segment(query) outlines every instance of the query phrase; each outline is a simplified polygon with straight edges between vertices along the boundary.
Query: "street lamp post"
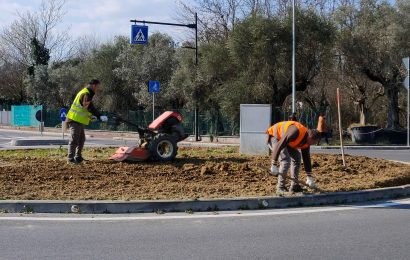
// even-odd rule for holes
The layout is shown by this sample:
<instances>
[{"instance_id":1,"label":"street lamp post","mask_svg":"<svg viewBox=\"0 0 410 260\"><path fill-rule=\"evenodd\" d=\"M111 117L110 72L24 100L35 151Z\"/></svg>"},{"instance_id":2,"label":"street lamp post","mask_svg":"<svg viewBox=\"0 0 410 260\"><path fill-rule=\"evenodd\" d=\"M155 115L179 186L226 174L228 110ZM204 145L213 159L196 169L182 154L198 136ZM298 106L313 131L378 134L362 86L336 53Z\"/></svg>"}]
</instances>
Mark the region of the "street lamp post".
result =
<instances>
[{"instance_id":1,"label":"street lamp post","mask_svg":"<svg viewBox=\"0 0 410 260\"><path fill-rule=\"evenodd\" d=\"M295 31L295 0L292 0L292 111L293 115L296 111L296 107L295 105L296 99L296 95L295 76L295 57L296 41L295 36L296 38Z\"/></svg>"}]
</instances>

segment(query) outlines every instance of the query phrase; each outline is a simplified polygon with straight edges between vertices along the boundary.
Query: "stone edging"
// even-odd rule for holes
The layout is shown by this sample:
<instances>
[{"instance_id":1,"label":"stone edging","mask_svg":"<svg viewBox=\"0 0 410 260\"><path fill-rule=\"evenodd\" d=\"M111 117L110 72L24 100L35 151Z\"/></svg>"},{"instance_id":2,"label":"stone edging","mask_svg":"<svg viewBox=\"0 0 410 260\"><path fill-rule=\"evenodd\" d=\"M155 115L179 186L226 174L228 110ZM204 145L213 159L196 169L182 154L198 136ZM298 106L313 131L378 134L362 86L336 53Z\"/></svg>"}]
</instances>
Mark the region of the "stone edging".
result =
<instances>
[{"instance_id":1,"label":"stone edging","mask_svg":"<svg viewBox=\"0 0 410 260\"><path fill-rule=\"evenodd\" d=\"M348 192L340 192L312 195L306 195L291 197L269 197L247 198L220 199L200 200L187 200L175 201L171 200L145 201L65 201L17 200L6 200L0 201L0 212L19 213L75 213L96 214L113 213L117 214L121 213L166 212L182 212L187 211L192 212L205 211L261 209L328 205L343 204L368 201L372 200L393 199L410 196L410 185L405 185L396 187L368 190Z\"/></svg>"}]
</instances>

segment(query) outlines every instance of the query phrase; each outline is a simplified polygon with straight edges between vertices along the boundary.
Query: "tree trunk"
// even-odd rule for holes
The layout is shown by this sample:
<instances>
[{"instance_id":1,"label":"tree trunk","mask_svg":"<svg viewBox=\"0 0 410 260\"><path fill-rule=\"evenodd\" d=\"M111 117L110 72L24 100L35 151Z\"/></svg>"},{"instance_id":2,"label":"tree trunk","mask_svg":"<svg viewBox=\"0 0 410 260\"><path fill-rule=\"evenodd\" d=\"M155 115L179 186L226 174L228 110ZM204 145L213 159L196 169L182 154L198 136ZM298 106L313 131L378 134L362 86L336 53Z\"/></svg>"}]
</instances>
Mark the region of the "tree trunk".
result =
<instances>
[{"instance_id":1,"label":"tree trunk","mask_svg":"<svg viewBox=\"0 0 410 260\"><path fill-rule=\"evenodd\" d=\"M387 128L392 129L398 129L399 127L399 119L398 98L398 90L395 84L389 83L389 85L384 87L387 89L388 107Z\"/></svg>"},{"instance_id":2,"label":"tree trunk","mask_svg":"<svg viewBox=\"0 0 410 260\"><path fill-rule=\"evenodd\" d=\"M365 105L364 103L360 103L359 105L360 113L360 123L361 125L365 125L366 124L365 111Z\"/></svg>"}]
</instances>

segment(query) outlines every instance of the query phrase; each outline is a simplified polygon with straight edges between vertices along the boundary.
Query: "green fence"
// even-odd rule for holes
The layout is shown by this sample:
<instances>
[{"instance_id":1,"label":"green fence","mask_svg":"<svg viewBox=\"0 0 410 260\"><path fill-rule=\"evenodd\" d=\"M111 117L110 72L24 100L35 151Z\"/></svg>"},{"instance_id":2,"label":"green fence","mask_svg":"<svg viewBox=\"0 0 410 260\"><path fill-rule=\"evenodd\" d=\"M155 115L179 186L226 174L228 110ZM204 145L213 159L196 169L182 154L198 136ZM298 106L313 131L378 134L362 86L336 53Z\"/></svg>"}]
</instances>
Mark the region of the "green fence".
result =
<instances>
[{"instance_id":1,"label":"green fence","mask_svg":"<svg viewBox=\"0 0 410 260\"><path fill-rule=\"evenodd\" d=\"M221 117L213 117L206 113L199 113L198 121L199 125L199 134L204 135L211 134L220 136L227 135L231 135L232 130L227 120ZM102 113L108 115L109 121L105 123L97 121L98 122L91 122L87 129L94 129L116 131L137 131L136 127L128 125L125 123L121 123L117 124L113 118L117 114L109 113ZM118 115L122 118L137 125L144 127L148 126L153 120L152 111L146 111L140 110L138 111L130 111ZM187 134L194 134L195 114L193 110L179 109L181 110L172 110L181 113L184 119L182 124ZM61 127L61 122L58 110L48 110L44 112L43 116L46 127ZM167 110L155 110L155 118L156 118ZM238 133L239 129L235 132Z\"/></svg>"},{"instance_id":2,"label":"green fence","mask_svg":"<svg viewBox=\"0 0 410 260\"><path fill-rule=\"evenodd\" d=\"M318 110L308 109L304 109L302 110L298 110L296 114L297 116L297 121L301 123L309 128L311 128L315 129L317 126L318 119L319 115L319 111ZM274 123L286 120L289 120L292 114L290 111L285 111L281 108L280 107L277 107L273 108L272 118L272 122ZM331 111L325 111L326 117L326 121L329 126L330 122L333 122L332 117L332 113L329 112Z\"/></svg>"},{"instance_id":3,"label":"green fence","mask_svg":"<svg viewBox=\"0 0 410 260\"><path fill-rule=\"evenodd\" d=\"M228 118L220 114L216 115L212 114L208 111L200 111L198 119L199 127L199 134L202 135L228 136L235 135L239 135L239 119L232 121L232 117ZM123 123L118 124L112 119L115 114L111 113L102 113L109 116L109 121L105 123L99 122L93 122L87 127L88 129L118 131L137 131L136 127L130 126ZM152 111L137 110L139 111L130 111L120 114L121 117L137 125L144 127L148 126L152 121ZM311 109L297 110L297 120L310 128L316 128L318 117L318 112ZM194 110L180 109L178 110L173 110L182 114L184 118L183 125L186 132L190 134L194 134L195 117ZM46 127L61 127L61 121L59 115L59 110L48 110L46 109L43 114L44 123ZM274 107L272 115L272 124L284 120L288 120L291 115L291 111L286 111L279 107ZM155 111L155 118L166 111L159 109ZM331 113L327 112L327 122L332 122Z\"/></svg>"}]
</instances>

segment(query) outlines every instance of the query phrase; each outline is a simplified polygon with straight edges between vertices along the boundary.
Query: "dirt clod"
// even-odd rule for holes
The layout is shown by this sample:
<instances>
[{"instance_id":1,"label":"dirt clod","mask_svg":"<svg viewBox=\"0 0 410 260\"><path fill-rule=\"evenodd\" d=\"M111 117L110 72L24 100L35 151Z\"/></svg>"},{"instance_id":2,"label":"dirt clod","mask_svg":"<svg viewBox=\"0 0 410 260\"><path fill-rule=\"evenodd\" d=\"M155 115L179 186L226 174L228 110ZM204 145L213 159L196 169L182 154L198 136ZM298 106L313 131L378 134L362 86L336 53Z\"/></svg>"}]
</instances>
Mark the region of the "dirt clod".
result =
<instances>
[{"instance_id":1,"label":"dirt clod","mask_svg":"<svg viewBox=\"0 0 410 260\"><path fill-rule=\"evenodd\" d=\"M201 168L200 175L203 176L210 173L210 171L207 166L202 166Z\"/></svg>"}]
</instances>

